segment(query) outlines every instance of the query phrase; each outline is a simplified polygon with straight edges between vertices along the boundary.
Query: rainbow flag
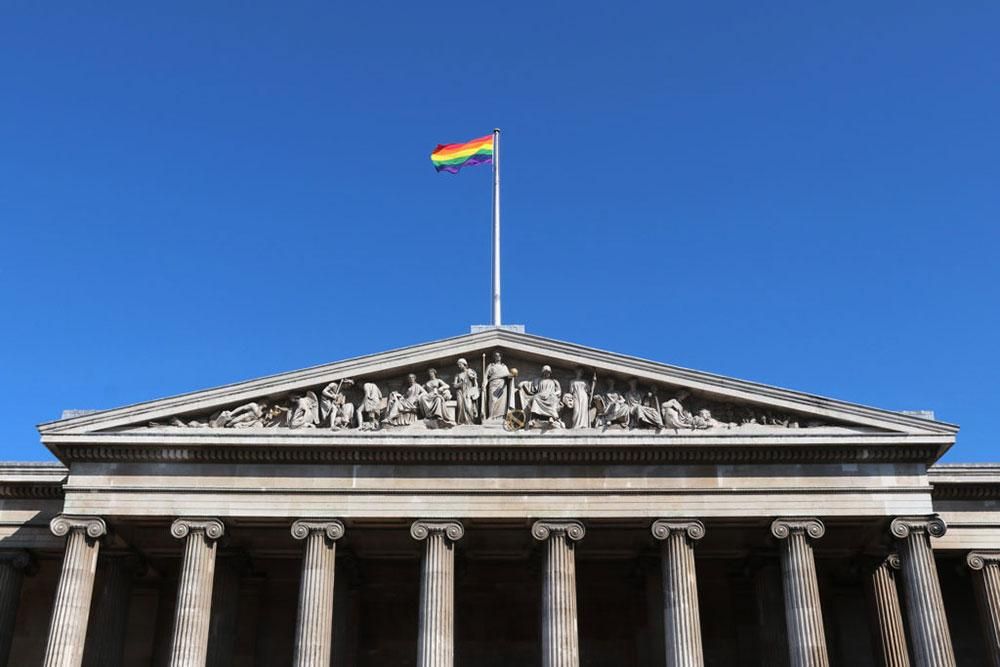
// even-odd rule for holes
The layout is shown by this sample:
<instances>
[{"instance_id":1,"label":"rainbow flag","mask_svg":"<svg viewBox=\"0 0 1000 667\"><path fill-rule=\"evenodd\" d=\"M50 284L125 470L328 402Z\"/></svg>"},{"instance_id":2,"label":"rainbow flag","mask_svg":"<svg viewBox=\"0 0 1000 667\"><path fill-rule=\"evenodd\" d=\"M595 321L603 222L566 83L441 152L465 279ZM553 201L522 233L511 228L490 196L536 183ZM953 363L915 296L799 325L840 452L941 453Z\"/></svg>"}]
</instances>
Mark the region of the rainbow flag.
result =
<instances>
[{"instance_id":1,"label":"rainbow flag","mask_svg":"<svg viewBox=\"0 0 1000 667\"><path fill-rule=\"evenodd\" d=\"M492 134L463 143L439 145L432 151L430 158L437 172L445 171L449 173L456 173L463 167L489 163L493 163L493 134Z\"/></svg>"}]
</instances>

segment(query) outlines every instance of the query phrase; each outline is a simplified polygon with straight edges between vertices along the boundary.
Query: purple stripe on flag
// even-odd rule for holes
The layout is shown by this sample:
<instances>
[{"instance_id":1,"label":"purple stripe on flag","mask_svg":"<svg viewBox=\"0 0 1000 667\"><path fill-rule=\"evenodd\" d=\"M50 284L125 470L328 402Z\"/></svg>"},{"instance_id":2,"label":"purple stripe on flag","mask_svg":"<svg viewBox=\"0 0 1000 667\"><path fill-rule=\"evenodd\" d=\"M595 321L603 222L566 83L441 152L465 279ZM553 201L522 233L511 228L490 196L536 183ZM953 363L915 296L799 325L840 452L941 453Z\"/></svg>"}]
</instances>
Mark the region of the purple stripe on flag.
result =
<instances>
[{"instance_id":1,"label":"purple stripe on flag","mask_svg":"<svg viewBox=\"0 0 1000 667\"><path fill-rule=\"evenodd\" d=\"M469 159L459 164L435 166L437 172L457 173L462 167L473 166L481 164L492 164L492 156L488 155L472 155Z\"/></svg>"}]
</instances>

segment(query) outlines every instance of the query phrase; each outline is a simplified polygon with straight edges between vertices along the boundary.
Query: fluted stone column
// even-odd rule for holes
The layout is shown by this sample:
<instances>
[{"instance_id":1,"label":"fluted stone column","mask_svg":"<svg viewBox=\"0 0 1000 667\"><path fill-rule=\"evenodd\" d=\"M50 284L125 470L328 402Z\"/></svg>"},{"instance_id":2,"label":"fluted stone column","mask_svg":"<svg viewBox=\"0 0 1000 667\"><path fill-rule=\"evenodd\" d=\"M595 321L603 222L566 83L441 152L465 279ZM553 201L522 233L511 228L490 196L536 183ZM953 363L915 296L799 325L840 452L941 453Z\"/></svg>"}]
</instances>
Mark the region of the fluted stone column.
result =
<instances>
[{"instance_id":1,"label":"fluted stone column","mask_svg":"<svg viewBox=\"0 0 1000 667\"><path fill-rule=\"evenodd\" d=\"M302 520L294 522L291 529L292 536L298 540L305 540L300 587L293 666L298 667L326 667L330 666L332 647L336 543L344 534L343 522L331 520Z\"/></svg>"},{"instance_id":2,"label":"fluted stone column","mask_svg":"<svg viewBox=\"0 0 1000 667\"><path fill-rule=\"evenodd\" d=\"M540 520L532 525L532 536L545 544L542 610L542 667L578 667L580 662L579 648L575 564L574 543L585 536L585 528L581 522L569 520Z\"/></svg>"},{"instance_id":3,"label":"fluted stone column","mask_svg":"<svg viewBox=\"0 0 1000 667\"><path fill-rule=\"evenodd\" d=\"M910 667L903 616L896 579L901 566L898 554L891 554L876 564L871 573L868 584L876 627L878 645L876 649L881 656L883 667Z\"/></svg>"},{"instance_id":4,"label":"fluted stone column","mask_svg":"<svg viewBox=\"0 0 1000 667\"><path fill-rule=\"evenodd\" d=\"M100 544L99 538L107 534L107 527L103 519L95 517L60 515L50 521L50 530L58 537L67 537L63 563L50 624L45 656L43 667L79 667L82 663Z\"/></svg>"},{"instance_id":5,"label":"fluted stone column","mask_svg":"<svg viewBox=\"0 0 1000 667\"><path fill-rule=\"evenodd\" d=\"M892 521L890 529L897 542L904 584L907 616L914 661L918 667L953 667L956 663L943 603L939 581L930 542L930 536L940 537L946 533L946 524L937 516L901 517Z\"/></svg>"},{"instance_id":6,"label":"fluted stone column","mask_svg":"<svg viewBox=\"0 0 1000 667\"><path fill-rule=\"evenodd\" d=\"M967 564L973 571L973 575L984 635L990 656L991 664L995 667L1000 667L1000 551L973 551L968 554L966 560Z\"/></svg>"},{"instance_id":7,"label":"fluted stone column","mask_svg":"<svg viewBox=\"0 0 1000 667\"><path fill-rule=\"evenodd\" d=\"M185 540L182 568L179 580L169 663L170 667L204 667L206 663L215 569L216 542L224 533L224 525L217 519L185 519L177 519L171 526L171 534L176 538Z\"/></svg>"},{"instance_id":8,"label":"fluted stone column","mask_svg":"<svg viewBox=\"0 0 1000 667\"><path fill-rule=\"evenodd\" d=\"M24 573L32 565L32 559L28 552L21 550L5 550L0 552L0 667L7 665L13 638L15 623L19 604Z\"/></svg>"},{"instance_id":9,"label":"fluted stone column","mask_svg":"<svg viewBox=\"0 0 1000 667\"><path fill-rule=\"evenodd\" d=\"M418 651L417 667L452 667L454 659L454 543L464 536L464 528L459 521L416 521L411 526L411 537L425 542L422 564L420 599Z\"/></svg>"},{"instance_id":10,"label":"fluted stone column","mask_svg":"<svg viewBox=\"0 0 1000 667\"><path fill-rule=\"evenodd\" d=\"M825 527L820 520L812 518L781 518L771 523L771 532L781 543L781 565L790 667L825 667L829 664L814 557L809 539L820 539L825 533Z\"/></svg>"},{"instance_id":11,"label":"fluted stone column","mask_svg":"<svg viewBox=\"0 0 1000 667\"><path fill-rule=\"evenodd\" d=\"M699 520L657 520L651 526L653 537L662 541L661 554L666 662L667 667L701 667L704 663L702 645L694 551L694 543L704 537L705 525Z\"/></svg>"},{"instance_id":12,"label":"fluted stone column","mask_svg":"<svg viewBox=\"0 0 1000 667\"><path fill-rule=\"evenodd\" d=\"M133 579L143 566L142 561L135 554L105 553L99 561L100 585L95 596L92 611L101 622L91 625L88 635L84 657L84 664L88 667L119 667L123 664L126 633Z\"/></svg>"}]
</instances>

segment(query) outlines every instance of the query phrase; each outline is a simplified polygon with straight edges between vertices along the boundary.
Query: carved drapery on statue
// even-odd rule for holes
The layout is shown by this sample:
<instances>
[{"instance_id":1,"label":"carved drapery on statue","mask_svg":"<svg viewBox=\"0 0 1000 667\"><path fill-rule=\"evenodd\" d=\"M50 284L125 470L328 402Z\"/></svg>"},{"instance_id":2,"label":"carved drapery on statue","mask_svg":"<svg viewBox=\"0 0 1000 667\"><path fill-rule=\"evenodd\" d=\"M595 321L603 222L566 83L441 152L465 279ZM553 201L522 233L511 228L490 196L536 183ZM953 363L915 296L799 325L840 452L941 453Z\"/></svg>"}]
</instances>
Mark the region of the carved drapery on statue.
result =
<instances>
[{"instance_id":1,"label":"carved drapery on statue","mask_svg":"<svg viewBox=\"0 0 1000 667\"><path fill-rule=\"evenodd\" d=\"M804 428L835 425L749 403L724 402L690 392L687 388L632 378L580 367L566 368L526 359L508 360L494 351L481 379L464 358L456 360L451 377L441 378L434 368L408 368L364 378L339 377L284 395L259 397L204 414L184 415L149 424L151 428L284 429L311 433L341 431L361 432L388 429L474 427L493 430L499 434L513 432L538 432L567 428L599 434L641 429L653 434L676 435L701 432L785 428Z\"/></svg>"}]
</instances>

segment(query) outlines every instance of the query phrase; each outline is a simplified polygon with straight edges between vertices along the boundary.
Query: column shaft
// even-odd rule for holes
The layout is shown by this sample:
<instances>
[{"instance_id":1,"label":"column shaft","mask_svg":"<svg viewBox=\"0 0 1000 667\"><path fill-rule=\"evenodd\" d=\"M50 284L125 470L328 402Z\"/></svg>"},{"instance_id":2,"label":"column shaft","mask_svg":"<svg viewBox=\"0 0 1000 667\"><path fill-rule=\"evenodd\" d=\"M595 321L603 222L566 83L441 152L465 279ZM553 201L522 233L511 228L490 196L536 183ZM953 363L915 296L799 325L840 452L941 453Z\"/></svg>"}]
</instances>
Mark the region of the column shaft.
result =
<instances>
[{"instance_id":1,"label":"column shaft","mask_svg":"<svg viewBox=\"0 0 1000 667\"><path fill-rule=\"evenodd\" d=\"M169 667L204 667L206 663L215 571L216 541L225 531L219 520L176 520L170 529L175 537L185 539L182 568L179 580Z\"/></svg>"},{"instance_id":2,"label":"column shaft","mask_svg":"<svg viewBox=\"0 0 1000 667\"><path fill-rule=\"evenodd\" d=\"M983 633L991 663L995 667L1000 667L1000 550L990 552L972 552L967 555L967 564L972 569Z\"/></svg>"},{"instance_id":3,"label":"column shaft","mask_svg":"<svg viewBox=\"0 0 1000 667\"><path fill-rule=\"evenodd\" d=\"M898 550L905 589L905 596L914 663L919 667L953 667L956 663L943 603L935 562L930 543L930 535L942 536L946 530L944 522L935 517L917 517L913 518L897 518L892 522L891 531L898 540Z\"/></svg>"},{"instance_id":4,"label":"column shaft","mask_svg":"<svg viewBox=\"0 0 1000 667\"><path fill-rule=\"evenodd\" d=\"M652 525L653 536L662 541L661 546L666 666L671 667L700 667L704 666L698 599L694 549L694 541L704 536L704 525L699 521L673 521L659 520Z\"/></svg>"},{"instance_id":5,"label":"column shaft","mask_svg":"<svg viewBox=\"0 0 1000 667\"><path fill-rule=\"evenodd\" d=\"M99 561L100 577L100 585L95 596L92 612L101 620L89 630L83 663L89 667L121 667L124 657L124 649L133 577L137 566L136 557L116 554L104 557Z\"/></svg>"},{"instance_id":6,"label":"column shaft","mask_svg":"<svg viewBox=\"0 0 1000 667\"><path fill-rule=\"evenodd\" d=\"M83 656L100 544L99 538L107 533L105 522L97 517L79 517L57 516L50 523L50 528L55 535L67 537L63 563L51 619L43 667L81 667Z\"/></svg>"},{"instance_id":7,"label":"column shaft","mask_svg":"<svg viewBox=\"0 0 1000 667\"><path fill-rule=\"evenodd\" d=\"M545 553L544 558L542 608L542 667L579 667L580 662L579 647L574 543L584 536L585 530L581 523L573 521L537 521L532 528L533 537L544 542Z\"/></svg>"},{"instance_id":8,"label":"column shaft","mask_svg":"<svg viewBox=\"0 0 1000 667\"><path fill-rule=\"evenodd\" d=\"M789 660L791 667L827 667L829 663L814 557L808 538L818 539L826 532L822 523L815 519L779 519L772 523L772 534L781 540L781 569L782 573Z\"/></svg>"},{"instance_id":9,"label":"column shaft","mask_svg":"<svg viewBox=\"0 0 1000 667\"><path fill-rule=\"evenodd\" d=\"M874 618L876 622L876 649L880 654L883 667L909 667L910 663L906 640L902 610L899 599L896 578L896 573L900 566L898 556L891 555L876 565L872 571L868 585Z\"/></svg>"},{"instance_id":10,"label":"column shaft","mask_svg":"<svg viewBox=\"0 0 1000 667\"><path fill-rule=\"evenodd\" d=\"M342 522L332 520L311 522L299 521L292 526L292 536L305 541L301 577L293 666L298 667L329 667L331 659L332 647L334 595L336 556L336 542L344 533Z\"/></svg>"},{"instance_id":11,"label":"column shaft","mask_svg":"<svg viewBox=\"0 0 1000 667\"><path fill-rule=\"evenodd\" d=\"M437 522L433 521L418 521L411 526L411 535L416 539L424 541L424 552L422 558L419 621L418 652L417 667L452 667L454 660L454 556L453 543L463 536L464 528L456 521Z\"/></svg>"},{"instance_id":12,"label":"column shaft","mask_svg":"<svg viewBox=\"0 0 1000 667\"><path fill-rule=\"evenodd\" d=\"M10 651L12 644L17 611L19 606L24 573L25 569L30 565L30 557L27 552L11 550L0 552L0 667L7 665Z\"/></svg>"}]
</instances>

